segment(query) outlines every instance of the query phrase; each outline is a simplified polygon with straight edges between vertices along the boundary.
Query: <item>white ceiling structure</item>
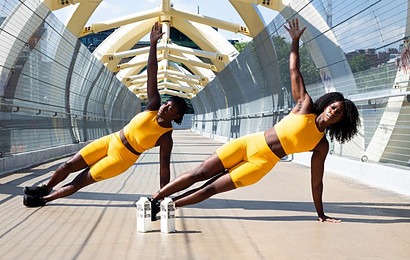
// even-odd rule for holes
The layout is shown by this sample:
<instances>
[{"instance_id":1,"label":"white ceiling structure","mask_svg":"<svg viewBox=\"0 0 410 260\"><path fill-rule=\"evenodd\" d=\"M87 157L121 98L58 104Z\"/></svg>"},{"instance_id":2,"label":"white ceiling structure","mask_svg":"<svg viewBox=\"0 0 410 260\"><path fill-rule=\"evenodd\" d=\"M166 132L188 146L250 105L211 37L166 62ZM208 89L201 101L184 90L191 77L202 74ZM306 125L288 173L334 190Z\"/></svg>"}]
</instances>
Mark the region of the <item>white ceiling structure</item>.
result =
<instances>
[{"instance_id":1,"label":"white ceiling structure","mask_svg":"<svg viewBox=\"0 0 410 260\"><path fill-rule=\"evenodd\" d=\"M147 75L144 69L147 64L149 47L137 49L131 49L134 45L150 32L152 26L156 21L160 22L165 33L158 45L158 88L161 94L169 94L191 99L215 77L216 73L220 72L239 54L231 43L214 28L220 29L245 35L252 38L264 29L265 25L256 5L260 5L278 11L282 10L287 3L283 0L220 0L230 2L243 20L243 24L238 24L181 10L174 8L170 0L158 0L158 4L149 10L93 24L87 24L88 20L103 0L46 0L42 2L52 11L72 5L76 8L67 22L67 28L78 37L115 28L118 28L96 48L93 54L111 71L134 93L141 99L147 99L146 85ZM180 46L169 40L170 27L177 29L193 41L201 50L195 49ZM123 58L130 58L128 62L119 64ZM199 58L207 58L206 63Z\"/></svg>"}]
</instances>

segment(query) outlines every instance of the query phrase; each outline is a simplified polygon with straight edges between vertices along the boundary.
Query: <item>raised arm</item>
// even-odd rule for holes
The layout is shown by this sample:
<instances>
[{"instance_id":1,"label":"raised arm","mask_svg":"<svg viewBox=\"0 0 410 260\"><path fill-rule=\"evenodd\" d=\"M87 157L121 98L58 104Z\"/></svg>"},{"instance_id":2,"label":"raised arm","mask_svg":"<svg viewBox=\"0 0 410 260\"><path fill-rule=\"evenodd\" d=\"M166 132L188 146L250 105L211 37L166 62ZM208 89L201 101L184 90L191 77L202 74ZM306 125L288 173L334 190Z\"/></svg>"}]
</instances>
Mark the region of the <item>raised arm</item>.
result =
<instances>
[{"instance_id":1,"label":"raised arm","mask_svg":"<svg viewBox=\"0 0 410 260\"><path fill-rule=\"evenodd\" d=\"M311 186L313 199L314 203L318 216L318 220L322 222L326 221L327 222L338 223L342 221L335 219L326 216L324 212L322 199L323 189L324 164L328 152L329 146L328 142L324 136L323 138L315 148L312 155L311 162Z\"/></svg>"},{"instance_id":2,"label":"raised arm","mask_svg":"<svg viewBox=\"0 0 410 260\"><path fill-rule=\"evenodd\" d=\"M306 28L299 30L299 26L298 19L294 20L288 22L289 28L285 26L284 27L288 32L292 39L290 56L289 60L289 64L291 83L291 89L292 95L297 104L291 112L296 113L306 114L311 112L312 108L312 101L306 90L303 78L300 71L299 41L301 36Z\"/></svg>"},{"instance_id":3,"label":"raised arm","mask_svg":"<svg viewBox=\"0 0 410 260\"><path fill-rule=\"evenodd\" d=\"M150 38L150 47L148 60L147 71L148 78L147 81L147 86L148 104L146 110L158 110L161 104L161 100L160 95L158 91L157 84L157 73L158 69L157 54L157 43L158 41L164 33L161 32L161 26L157 21L153 26L151 31Z\"/></svg>"}]
</instances>

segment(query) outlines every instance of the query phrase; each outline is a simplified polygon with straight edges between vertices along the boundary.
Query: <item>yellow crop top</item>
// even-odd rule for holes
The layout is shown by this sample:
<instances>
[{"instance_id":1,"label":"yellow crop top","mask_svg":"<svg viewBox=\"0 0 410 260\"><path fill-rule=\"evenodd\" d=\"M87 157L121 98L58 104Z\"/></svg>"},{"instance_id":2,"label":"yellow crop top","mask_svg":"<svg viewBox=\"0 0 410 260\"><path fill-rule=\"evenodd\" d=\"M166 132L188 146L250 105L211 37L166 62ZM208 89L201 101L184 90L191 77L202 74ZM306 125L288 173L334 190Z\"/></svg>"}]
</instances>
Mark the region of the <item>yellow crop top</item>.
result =
<instances>
[{"instance_id":1,"label":"yellow crop top","mask_svg":"<svg viewBox=\"0 0 410 260\"><path fill-rule=\"evenodd\" d=\"M308 114L302 115L291 113L274 126L279 139L282 146L286 154L290 154L309 151L313 149L319 142L324 136L324 132L320 132L317 127L315 121L317 114Z\"/></svg>"},{"instance_id":2,"label":"yellow crop top","mask_svg":"<svg viewBox=\"0 0 410 260\"><path fill-rule=\"evenodd\" d=\"M165 133L173 129L174 128L165 128L160 126L157 121L157 115L158 111L145 111L136 115L124 128L124 135L130 144L137 152L141 153L149 149L154 147L158 139Z\"/></svg>"}]
</instances>

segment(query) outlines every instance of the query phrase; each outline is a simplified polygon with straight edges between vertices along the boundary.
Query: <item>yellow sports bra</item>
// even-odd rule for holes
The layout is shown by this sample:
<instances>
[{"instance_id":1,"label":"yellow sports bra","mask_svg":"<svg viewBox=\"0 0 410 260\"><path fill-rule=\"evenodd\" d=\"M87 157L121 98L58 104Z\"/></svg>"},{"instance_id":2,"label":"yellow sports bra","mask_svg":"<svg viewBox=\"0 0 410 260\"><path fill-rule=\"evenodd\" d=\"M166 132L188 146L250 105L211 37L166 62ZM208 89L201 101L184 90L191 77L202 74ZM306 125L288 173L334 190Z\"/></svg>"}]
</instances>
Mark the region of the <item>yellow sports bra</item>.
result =
<instances>
[{"instance_id":1,"label":"yellow sports bra","mask_svg":"<svg viewBox=\"0 0 410 260\"><path fill-rule=\"evenodd\" d=\"M124 128L124 135L130 144L137 152L141 153L149 149L154 147L158 139L165 133L173 129L174 128L165 128L160 126L157 121L157 115L158 111L145 111L136 115Z\"/></svg>"},{"instance_id":2,"label":"yellow sports bra","mask_svg":"<svg viewBox=\"0 0 410 260\"><path fill-rule=\"evenodd\" d=\"M308 114L302 115L291 113L274 126L279 139L284 151L288 154L310 151L315 147L324 136L324 132L320 132L317 127L315 121L317 114Z\"/></svg>"}]
</instances>

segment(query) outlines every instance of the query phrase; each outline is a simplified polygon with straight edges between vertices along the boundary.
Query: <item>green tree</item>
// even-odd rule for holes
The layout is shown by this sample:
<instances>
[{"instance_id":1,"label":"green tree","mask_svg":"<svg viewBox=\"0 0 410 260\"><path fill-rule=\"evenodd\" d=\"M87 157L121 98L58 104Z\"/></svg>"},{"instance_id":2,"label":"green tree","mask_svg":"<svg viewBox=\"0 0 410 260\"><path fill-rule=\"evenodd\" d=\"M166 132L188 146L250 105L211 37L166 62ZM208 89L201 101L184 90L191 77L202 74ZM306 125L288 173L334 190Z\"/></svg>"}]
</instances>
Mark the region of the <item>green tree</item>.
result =
<instances>
[{"instance_id":1,"label":"green tree","mask_svg":"<svg viewBox=\"0 0 410 260\"><path fill-rule=\"evenodd\" d=\"M279 66L282 80L283 86L290 90L290 83L289 62L289 58L291 46L291 43L286 42L284 37L274 36L272 38L275 48ZM299 51L300 55L300 70L303 77L306 85L319 82L320 76L306 46L302 46Z\"/></svg>"},{"instance_id":2,"label":"green tree","mask_svg":"<svg viewBox=\"0 0 410 260\"><path fill-rule=\"evenodd\" d=\"M249 42L236 42L232 45L239 51L237 52L242 52L244 48L248 45Z\"/></svg>"},{"instance_id":3,"label":"green tree","mask_svg":"<svg viewBox=\"0 0 410 260\"><path fill-rule=\"evenodd\" d=\"M285 41L285 38L277 36L273 36L272 38L274 45L278 62L279 65L281 78L283 86L290 90L290 83L289 64L289 57L291 46L290 44Z\"/></svg>"},{"instance_id":4,"label":"green tree","mask_svg":"<svg viewBox=\"0 0 410 260\"><path fill-rule=\"evenodd\" d=\"M370 69L371 68L371 64L369 59L365 56L367 55L362 54L362 55L357 56L349 60L349 63L353 73L354 73Z\"/></svg>"},{"instance_id":5,"label":"green tree","mask_svg":"<svg viewBox=\"0 0 410 260\"><path fill-rule=\"evenodd\" d=\"M300 60L301 65L300 69L302 74L304 78L305 84L307 85L316 83L320 81L320 75L312 58L311 57L307 47L303 45L300 49L300 56L301 62Z\"/></svg>"}]
</instances>

